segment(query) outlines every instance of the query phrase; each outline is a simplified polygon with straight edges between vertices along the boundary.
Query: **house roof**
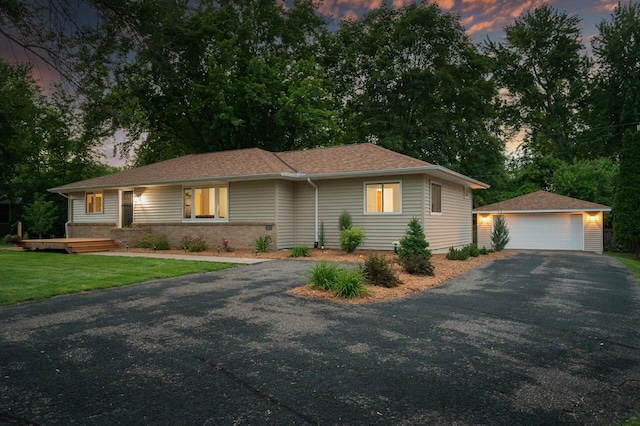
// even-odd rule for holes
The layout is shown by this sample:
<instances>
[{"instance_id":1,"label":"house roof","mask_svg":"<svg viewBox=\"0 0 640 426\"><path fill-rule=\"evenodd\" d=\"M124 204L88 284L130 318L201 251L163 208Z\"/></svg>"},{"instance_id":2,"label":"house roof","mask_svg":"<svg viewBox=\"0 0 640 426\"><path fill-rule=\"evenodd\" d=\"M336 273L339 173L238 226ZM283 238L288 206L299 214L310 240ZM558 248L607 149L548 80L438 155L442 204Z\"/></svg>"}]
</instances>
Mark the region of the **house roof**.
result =
<instances>
[{"instance_id":1,"label":"house roof","mask_svg":"<svg viewBox=\"0 0 640 426\"><path fill-rule=\"evenodd\" d=\"M500 202L476 208L472 213L518 213L557 212L611 211L611 207L604 205L561 195L542 190L513 198Z\"/></svg>"},{"instance_id":2,"label":"house roof","mask_svg":"<svg viewBox=\"0 0 640 426\"><path fill-rule=\"evenodd\" d=\"M157 185L204 181L225 181L274 178L297 179L313 178L318 179L369 175L419 173L429 172L435 176L454 181L475 189L488 189L488 185L440 166L434 165L381 147L370 143L364 143L306 150L275 153L255 148L189 155L123 171L108 175L72 183L49 189L49 191L64 193L78 190L98 189L147 185Z\"/></svg>"}]
</instances>

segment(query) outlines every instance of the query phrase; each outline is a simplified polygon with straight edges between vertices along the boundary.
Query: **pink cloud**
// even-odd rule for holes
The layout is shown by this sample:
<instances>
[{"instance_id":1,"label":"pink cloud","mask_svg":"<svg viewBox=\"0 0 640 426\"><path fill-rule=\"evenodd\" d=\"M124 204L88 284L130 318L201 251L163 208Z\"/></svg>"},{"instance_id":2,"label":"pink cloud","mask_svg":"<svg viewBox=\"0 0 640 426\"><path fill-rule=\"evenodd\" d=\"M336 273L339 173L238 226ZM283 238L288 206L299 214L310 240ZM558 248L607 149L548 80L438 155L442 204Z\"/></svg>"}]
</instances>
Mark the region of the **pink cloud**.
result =
<instances>
[{"instance_id":1,"label":"pink cloud","mask_svg":"<svg viewBox=\"0 0 640 426\"><path fill-rule=\"evenodd\" d=\"M599 0L595 6L594 9L599 12L607 11L611 12L615 9L618 4L618 0L612 1L614 0Z\"/></svg>"}]
</instances>

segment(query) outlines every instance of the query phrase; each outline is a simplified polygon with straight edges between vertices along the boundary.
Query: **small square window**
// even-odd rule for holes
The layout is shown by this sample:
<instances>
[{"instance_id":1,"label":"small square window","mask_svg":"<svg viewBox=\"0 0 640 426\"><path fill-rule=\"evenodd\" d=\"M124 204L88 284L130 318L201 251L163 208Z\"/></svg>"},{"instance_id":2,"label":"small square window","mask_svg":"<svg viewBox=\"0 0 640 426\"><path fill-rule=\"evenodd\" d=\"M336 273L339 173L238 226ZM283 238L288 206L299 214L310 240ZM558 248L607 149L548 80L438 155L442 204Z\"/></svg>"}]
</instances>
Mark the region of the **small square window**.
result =
<instances>
[{"instance_id":1,"label":"small square window","mask_svg":"<svg viewBox=\"0 0 640 426\"><path fill-rule=\"evenodd\" d=\"M365 184L365 213L400 213L401 209L401 193L400 182L390 182L388 183L369 183Z\"/></svg>"},{"instance_id":2,"label":"small square window","mask_svg":"<svg viewBox=\"0 0 640 426\"><path fill-rule=\"evenodd\" d=\"M101 213L103 210L103 193L86 193L85 203L86 207L86 213Z\"/></svg>"}]
</instances>

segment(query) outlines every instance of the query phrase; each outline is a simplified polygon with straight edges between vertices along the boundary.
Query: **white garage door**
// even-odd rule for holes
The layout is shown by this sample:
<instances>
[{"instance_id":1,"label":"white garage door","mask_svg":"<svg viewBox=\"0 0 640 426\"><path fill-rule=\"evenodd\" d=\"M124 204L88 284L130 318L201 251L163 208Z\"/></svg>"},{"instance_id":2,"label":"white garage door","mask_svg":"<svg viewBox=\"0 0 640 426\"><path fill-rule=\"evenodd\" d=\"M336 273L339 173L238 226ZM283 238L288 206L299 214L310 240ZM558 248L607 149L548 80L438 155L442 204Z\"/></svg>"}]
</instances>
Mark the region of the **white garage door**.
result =
<instances>
[{"instance_id":1,"label":"white garage door","mask_svg":"<svg viewBox=\"0 0 640 426\"><path fill-rule=\"evenodd\" d=\"M583 250L583 220L581 214L504 214L509 229L510 241L506 249L540 249L563 250Z\"/></svg>"}]
</instances>

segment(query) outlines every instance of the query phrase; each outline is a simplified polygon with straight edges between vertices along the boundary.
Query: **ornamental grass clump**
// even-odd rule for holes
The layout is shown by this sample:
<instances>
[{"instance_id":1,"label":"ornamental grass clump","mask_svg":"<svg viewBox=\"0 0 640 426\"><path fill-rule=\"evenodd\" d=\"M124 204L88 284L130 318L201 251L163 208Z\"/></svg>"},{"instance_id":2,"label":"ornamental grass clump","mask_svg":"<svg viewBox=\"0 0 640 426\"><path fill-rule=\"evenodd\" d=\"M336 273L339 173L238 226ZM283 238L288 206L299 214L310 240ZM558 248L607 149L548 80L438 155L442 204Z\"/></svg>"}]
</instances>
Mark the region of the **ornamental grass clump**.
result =
<instances>
[{"instance_id":1,"label":"ornamental grass clump","mask_svg":"<svg viewBox=\"0 0 640 426\"><path fill-rule=\"evenodd\" d=\"M305 246L298 246L292 248L288 256L289 257L293 258L302 257L308 257L311 255L311 251L309 247Z\"/></svg>"},{"instance_id":2,"label":"ornamental grass clump","mask_svg":"<svg viewBox=\"0 0 640 426\"><path fill-rule=\"evenodd\" d=\"M340 270L337 276L332 289L333 293L336 297L351 299L363 295L366 291L365 278L363 272L359 267L354 269L344 269Z\"/></svg>"},{"instance_id":3,"label":"ornamental grass clump","mask_svg":"<svg viewBox=\"0 0 640 426\"><path fill-rule=\"evenodd\" d=\"M366 280L362 268L345 269L338 267L336 264L324 261L315 264L313 268L308 273L308 277L312 288L331 292L336 297L349 299L361 296L366 293Z\"/></svg>"},{"instance_id":4,"label":"ornamental grass clump","mask_svg":"<svg viewBox=\"0 0 640 426\"><path fill-rule=\"evenodd\" d=\"M431 252L428 248L429 244L426 240L422 227L415 216L408 224L409 229L404 237L400 240L400 244L397 251L398 257L398 261L407 273L411 274L426 275L434 275L434 270L433 266L430 262Z\"/></svg>"},{"instance_id":5,"label":"ornamental grass clump","mask_svg":"<svg viewBox=\"0 0 640 426\"><path fill-rule=\"evenodd\" d=\"M254 242L254 246L257 252L262 253L266 253L269 249L273 241L272 237L269 235L265 235L258 237Z\"/></svg>"},{"instance_id":6,"label":"ornamental grass clump","mask_svg":"<svg viewBox=\"0 0 640 426\"><path fill-rule=\"evenodd\" d=\"M308 279L312 287L320 290L331 291L335 284L337 277L340 272L340 268L336 264L322 261L314 265L312 269L308 273Z\"/></svg>"}]
</instances>

